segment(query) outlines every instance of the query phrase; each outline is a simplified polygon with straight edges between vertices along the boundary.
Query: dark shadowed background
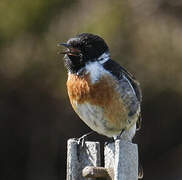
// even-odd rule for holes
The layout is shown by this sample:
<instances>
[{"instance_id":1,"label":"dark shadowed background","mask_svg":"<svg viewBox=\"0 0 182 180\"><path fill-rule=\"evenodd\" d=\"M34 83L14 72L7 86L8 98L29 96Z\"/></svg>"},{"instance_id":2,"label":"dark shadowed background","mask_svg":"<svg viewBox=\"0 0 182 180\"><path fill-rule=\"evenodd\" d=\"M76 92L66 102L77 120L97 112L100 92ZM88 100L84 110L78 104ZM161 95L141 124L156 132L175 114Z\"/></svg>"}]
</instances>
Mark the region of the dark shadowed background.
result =
<instances>
[{"instance_id":1,"label":"dark shadowed background","mask_svg":"<svg viewBox=\"0 0 182 180\"><path fill-rule=\"evenodd\" d=\"M83 32L90 32L102 36L108 44L111 50L112 58L129 70L140 81L143 93L143 102L142 106L143 122L142 130L137 133L134 141L139 144L140 156L144 170L144 180L182 180L182 76L182 2L177 0L136 0L121 1L75 0L13 0L0 0L0 7L0 163L1 167L0 180L52 180L65 179L66 165L66 141L72 137L78 137L91 130L85 124L81 122L70 106L65 86L67 75L63 63L62 56L56 53L61 50L56 45L60 42L65 42L69 38ZM102 142L108 140L99 135L91 138Z\"/></svg>"}]
</instances>

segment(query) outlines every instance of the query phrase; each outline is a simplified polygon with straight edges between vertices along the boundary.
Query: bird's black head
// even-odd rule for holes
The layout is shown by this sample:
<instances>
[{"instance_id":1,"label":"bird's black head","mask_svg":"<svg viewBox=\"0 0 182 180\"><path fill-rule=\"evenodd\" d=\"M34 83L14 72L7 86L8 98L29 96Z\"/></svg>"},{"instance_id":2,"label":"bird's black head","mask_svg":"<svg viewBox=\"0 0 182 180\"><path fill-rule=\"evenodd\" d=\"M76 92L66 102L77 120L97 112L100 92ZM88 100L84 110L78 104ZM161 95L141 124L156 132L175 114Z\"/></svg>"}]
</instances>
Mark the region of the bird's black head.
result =
<instances>
[{"instance_id":1,"label":"bird's black head","mask_svg":"<svg viewBox=\"0 0 182 180\"><path fill-rule=\"evenodd\" d=\"M76 73L82 68L89 62L93 61L97 61L100 56L104 53L109 53L109 50L107 45L103 39L97 35L95 35L87 33L83 33L79 35L78 35L75 37L68 40L67 43L61 43L61 45L65 46L67 49L68 50L64 52L65 56L65 64L68 69L71 73Z\"/></svg>"}]
</instances>

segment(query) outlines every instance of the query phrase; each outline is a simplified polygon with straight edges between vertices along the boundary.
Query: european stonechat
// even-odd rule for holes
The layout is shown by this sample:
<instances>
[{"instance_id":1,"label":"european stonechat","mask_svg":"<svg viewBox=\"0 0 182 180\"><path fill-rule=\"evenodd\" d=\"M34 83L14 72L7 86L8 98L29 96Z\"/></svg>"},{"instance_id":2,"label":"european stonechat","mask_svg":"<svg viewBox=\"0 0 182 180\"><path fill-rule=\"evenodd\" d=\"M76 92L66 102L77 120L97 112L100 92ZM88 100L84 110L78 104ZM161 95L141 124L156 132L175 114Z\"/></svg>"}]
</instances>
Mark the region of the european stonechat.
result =
<instances>
[{"instance_id":1,"label":"european stonechat","mask_svg":"<svg viewBox=\"0 0 182 180\"><path fill-rule=\"evenodd\" d=\"M141 102L142 98L141 91L139 84L134 77L126 70L117 63L111 59L109 49L105 41L97 35L87 33L83 33L73 38L69 39L66 43L59 43L68 49L64 52L63 51L65 64L68 71L67 87L69 98L73 108L80 118L93 130L100 134L110 137L119 138L131 141L137 129L137 124L140 124L141 118Z\"/></svg>"}]
</instances>

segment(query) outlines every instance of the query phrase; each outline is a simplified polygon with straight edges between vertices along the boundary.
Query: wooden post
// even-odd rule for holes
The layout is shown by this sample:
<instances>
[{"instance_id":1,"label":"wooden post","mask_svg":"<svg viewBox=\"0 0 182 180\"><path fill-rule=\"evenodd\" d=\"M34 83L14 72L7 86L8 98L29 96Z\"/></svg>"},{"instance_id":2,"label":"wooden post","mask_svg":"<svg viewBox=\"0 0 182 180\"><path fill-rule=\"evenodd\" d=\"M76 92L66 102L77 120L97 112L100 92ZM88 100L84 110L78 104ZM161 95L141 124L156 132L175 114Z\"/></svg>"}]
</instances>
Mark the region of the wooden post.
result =
<instances>
[{"instance_id":1,"label":"wooden post","mask_svg":"<svg viewBox=\"0 0 182 180\"><path fill-rule=\"evenodd\" d=\"M82 175L82 170L87 166L100 166L100 146L99 142L85 142L84 146L82 148L82 145L78 143L78 140L74 139L70 139L68 140L67 149L67 180L85 180ZM93 179L91 178L89 178L89 180Z\"/></svg>"},{"instance_id":2,"label":"wooden post","mask_svg":"<svg viewBox=\"0 0 182 180\"><path fill-rule=\"evenodd\" d=\"M130 142L118 140L115 143L115 180L137 180L138 178L138 149L136 144L133 144Z\"/></svg>"},{"instance_id":3,"label":"wooden post","mask_svg":"<svg viewBox=\"0 0 182 180\"><path fill-rule=\"evenodd\" d=\"M95 142L86 142L85 147L80 147L77 140L72 139L68 140L68 147L67 170L67 180L78 180L98 178L104 178L108 180L138 180L138 150L137 145L127 141L121 140L116 140L115 143L111 143L105 146L104 154L105 158L105 167L98 167L100 164L100 150L99 143Z\"/></svg>"},{"instance_id":4,"label":"wooden post","mask_svg":"<svg viewBox=\"0 0 182 180\"><path fill-rule=\"evenodd\" d=\"M105 168L113 169L114 173L114 180L137 180L138 178L138 150L137 145L127 141L121 140L116 140L115 143L112 143L105 146Z\"/></svg>"},{"instance_id":5,"label":"wooden post","mask_svg":"<svg viewBox=\"0 0 182 180\"><path fill-rule=\"evenodd\" d=\"M115 143L113 142L114 143L110 143L106 145L105 144L104 155L105 160L104 158L105 166L105 168L109 170L111 173L112 180L114 180L114 176L115 172L114 173L115 161Z\"/></svg>"}]
</instances>

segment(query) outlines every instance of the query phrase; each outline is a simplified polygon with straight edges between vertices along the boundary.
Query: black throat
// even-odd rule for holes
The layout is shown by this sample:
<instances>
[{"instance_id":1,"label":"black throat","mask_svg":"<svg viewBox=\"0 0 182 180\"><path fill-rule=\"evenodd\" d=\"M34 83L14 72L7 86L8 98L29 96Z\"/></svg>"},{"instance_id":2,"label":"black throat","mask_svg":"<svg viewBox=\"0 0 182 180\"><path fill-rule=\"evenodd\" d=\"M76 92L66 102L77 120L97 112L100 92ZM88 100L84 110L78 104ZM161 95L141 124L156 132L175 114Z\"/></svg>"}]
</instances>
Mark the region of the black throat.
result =
<instances>
[{"instance_id":1,"label":"black throat","mask_svg":"<svg viewBox=\"0 0 182 180\"><path fill-rule=\"evenodd\" d=\"M64 59L65 65L69 72L74 73L78 73L80 70L81 69L85 66L85 61L81 58L83 57L77 56L73 56L65 55Z\"/></svg>"},{"instance_id":2,"label":"black throat","mask_svg":"<svg viewBox=\"0 0 182 180\"><path fill-rule=\"evenodd\" d=\"M67 51L65 57L64 56L65 61L65 65L69 72L73 73L77 73L89 62L93 62L98 60L100 56L106 52L109 52L109 49L107 45L104 40L100 37L99 36L87 33L83 33L79 35L78 35L74 38L69 39L66 44L65 42L64 45L64 46L68 48L69 51Z\"/></svg>"}]
</instances>

